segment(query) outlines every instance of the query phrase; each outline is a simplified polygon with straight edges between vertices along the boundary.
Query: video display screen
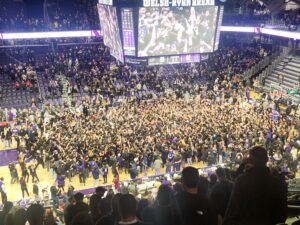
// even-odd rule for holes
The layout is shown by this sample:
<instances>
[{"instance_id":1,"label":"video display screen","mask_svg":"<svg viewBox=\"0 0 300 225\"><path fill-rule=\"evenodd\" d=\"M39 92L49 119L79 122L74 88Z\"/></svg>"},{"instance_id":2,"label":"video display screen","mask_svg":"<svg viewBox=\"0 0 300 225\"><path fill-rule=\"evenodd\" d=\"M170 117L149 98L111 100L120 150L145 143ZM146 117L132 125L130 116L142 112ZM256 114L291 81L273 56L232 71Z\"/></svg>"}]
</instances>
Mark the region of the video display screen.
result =
<instances>
[{"instance_id":1,"label":"video display screen","mask_svg":"<svg viewBox=\"0 0 300 225\"><path fill-rule=\"evenodd\" d=\"M183 54L185 55L169 56L153 57L149 57L148 60L148 65L160 65L171 64L190 63L195 63L200 62L200 54Z\"/></svg>"},{"instance_id":2,"label":"video display screen","mask_svg":"<svg viewBox=\"0 0 300 225\"><path fill-rule=\"evenodd\" d=\"M124 62L124 58L119 28L117 18L116 8L111 6L98 4L98 10L103 37L104 44L108 47L110 48L110 54L115 57L118 61Z\"/></svg>"},{"instance_id":3,"label":"video display screen","mask_svg":"<svg viewBox=\"0 0 300 225\"><path fill-rule=\"evenodd\" d=\"M216 28L218 10L218 6L197 6L195 7L174 7L148 8L140 8L139 11L138 36L138 56L149 56L172 55L182 54L201 53L212 52L214 47L214 43Z\"/></svg>"}]
</instances>

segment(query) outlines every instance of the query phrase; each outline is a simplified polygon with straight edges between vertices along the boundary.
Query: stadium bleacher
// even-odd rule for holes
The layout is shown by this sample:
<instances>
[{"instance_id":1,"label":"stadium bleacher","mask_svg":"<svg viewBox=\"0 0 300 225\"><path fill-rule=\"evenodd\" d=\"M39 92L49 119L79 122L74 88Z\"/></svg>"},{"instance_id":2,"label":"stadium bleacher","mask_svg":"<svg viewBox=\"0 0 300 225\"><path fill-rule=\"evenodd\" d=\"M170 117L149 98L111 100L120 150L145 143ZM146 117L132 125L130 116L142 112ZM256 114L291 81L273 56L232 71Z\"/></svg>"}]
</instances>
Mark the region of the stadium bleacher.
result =
<instances>
[{"instance_id":1,"label":"stadium bleacher","mask_svg":"<svg viewBox=\"0 0 300 225\"><path fill-rule=\"evenodd\" d=\"M275 33L265 34L259 28L268 28L272 31L297 31L299 27L299 9L285 10L286 2L282 0L242 1L197 1L199 5L175 7L171 1L168 7L151 7L156 1L110 0L48 0L34 7L26 0L0 0L0 159L0 201L0 225L120 225L124 224L143 225L227 225L240 224L265 225L292 224L300 214L299 180L300 140L300 62L298 33L280 35ZM3 40L3 33L29 32L33 34L38 32L85 31L84 37L42 38ZM230 32L221 31L221 25L231 27ZM177 1L178 6L190 1ZM150 65L151 56L156 65ZM244 27L248 31L240 33Z\"/></svg>"},{"instance_id":2,"label":"stadium bleacher","mask_svg":"<svg viewBox=\"0 0 300 225\"><path fill-rule=\"evenodd\" d=\"M266 79L266 86L272 88L279 90L281 90L287 94L289 90L291 92L295 91L298 93L294 95L299 103L300 99L299 87L300 71L300 58L298 57L292 57L290 56L285 58L282 61L272 72Z\"/></svg>"}]
</instances>

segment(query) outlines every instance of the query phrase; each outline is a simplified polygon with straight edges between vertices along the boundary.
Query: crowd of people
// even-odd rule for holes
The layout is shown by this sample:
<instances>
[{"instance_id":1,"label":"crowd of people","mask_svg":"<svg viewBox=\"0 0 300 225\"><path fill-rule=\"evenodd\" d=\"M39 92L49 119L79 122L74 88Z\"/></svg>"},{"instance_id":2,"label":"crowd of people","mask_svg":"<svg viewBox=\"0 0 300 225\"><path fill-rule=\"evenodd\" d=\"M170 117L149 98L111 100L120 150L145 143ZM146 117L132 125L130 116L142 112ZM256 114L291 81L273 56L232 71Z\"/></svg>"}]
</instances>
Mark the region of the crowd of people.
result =
<instances>
[{"instance_id":1,"label":"crowd of people","mask_svg":"<svg viewBox=\"0 0 300 225\"><path fill-rule=\"evenodd\" d=\"M26 32L49 31L74 30L81 30L98 29L100 28L98 14L97 16L96 2L92 0L78 0L75 2L67 2L67 5L63 2L50 2L43 5L42 3L38 5L38 10L35 11L45 12L43 13L35 14L30 11L33 7L37 7L26 3L7 0L0 1L0 9L1 13L0 18L0 32Z\"/></svg>"},{"instance_id":2,"label":"crowd of people","mask_svg":"<svg viewBox=\"0 0 300 225\"><path fill-rule=\"evenodd\" d=\"M13 165L10 171L14 182L19 177L28 177L22 181L21 189L24 196L29 175L25 161L25 156L33 157L38 164L46 165L54 175L54 179L64 176L72 179L77 173L82 184L91 173L95 178L95 185L100 175L107 177L108 167L112 167L113 174L118 178L118 171L128 172L133 179L140 173L146 172L151 166L158 173L163 165L167 173L179 171L182 164L203 161L210 165L222 162L234 162L233 165L241 163L244 150L258 144L265 144L272 159L271 163L282 170L293 173L297 172L297 150L293 149L296 134L294 117L280 110L279 104L268 95L258 100L250 100L250 91L236 75L250 67L269 54L267 49L255 44L244 47L243 51L236 47L225 47L212 54L208 60L195 65L180 65L172 76L159 73L159 67L134 68L127 65L109 64L111 61L108 50L102 45L90 45L64 48L56 53L47 53L42 61L35 62L34 57L27 64L49 80L49 96L62 89L56 79L57 73L65 74L69 81L68 92L71 97L74 92L86 93L82 101L72 101L70 108L65 105L57 107L49 106L46 102L40 110L35 100L30 109L1 111L1 120L16 121L13 125L4 129L1 136L4 143L10 145L12 139L15 139L19 150L19 162L23 176L19 176ZM3 72L13 76L17 74L9 67L3 66ZM29 170L33 180L37 180L36 165ZM126 103L118 105L118 97L126 96ZM148 102L141 101L145 99L155 100Z\"/></svg>"},{"instance_id":3,"label":"crowd of people","mask_svg":"<svg viewBox=\"0 0 300 225\"><path fill-rule=\"evenodd\" d=\"M216 224L223 225L242 224L271 225L285 222L287 185L285 180L296 176L300 157L299 132L296 125L295 111L289 104L286 110L281 107L282 99L266 94L251 95L251 87L237 76L270 54L269 47L256 43L238 46L234 43L226 46L211 54L208 59L199 63L174 66L172 72L164 72L160 67L136 67L120 64L111 58L108 48L101 44L56 46L55 51L48 51L36 60L34 48L13 49L8 53L21 63L0 65L0 74L10 77L16 89L27 89L38 93L37 76L42 76L48 81L46 98L32 99L32 107L23 109L0 109L0 120L9 122L7 127L0 130L2 144L9 147L15 142L18 152L18 160L8 165L11 178L10 182L0 176L0 191L3 208L0 214L0 225L42 224L91 225L136 224L171 225ZM99 27L96 8L94 2L81 0L72 9L64 10L64 6L55 4L48 6L49 15L46 23L44 18L29 18L23 5L5 0L0 2L0 31L55 30L91 29ZM121 173L129 174L132 181L140 175L147 176L151 170L157 175L182 173L180 182L162 179L156 195L146 196L129 194L119 177ZM45 208L40 204L32 204L26 209L17 207L8 199L9 185L17 183L24 199L32 193L36 202L42 202L42 195L49 190L40 190L39 182L42 175L37 172L40 165L50 171L49 183L50 197L53 207ZM81 192L75 193L74 187L66 182L77 178L84 187L88 178L92 177L94 187L109 183L108 176L113 176L113 191L98 187L88 203ZM208 176L202 176L192 165L199 162L209 165L224 165ZM47 99L60 98L65 88L71 101L57 107L47 103ZM83 96L80 100L73 98L77 93ZM87 14L81 12L81 7L87 8ZM62 74L66 80L66 85L60 79ZM29 182L33 186L32 191L28 187ZM18 12L11 15L11 10Z\"/></svg>"},{"instance_id":4,"label":"crowd of people","mask_svg":"<svg viewBox=\"0 0 300 225\"><path fill-rule=\"evenodd\" d=\"M2 135L2 140L9 144L12 139L16 140L19 153L19 163L22 173L19 177L15 164L10 166L12 183L19 181L23 197L28 194L27 183L31 174L32 183L38 182L37 166L41 164L50 170L60 189L64 190L65 179L71 180L77 174L81 183L85 184L86 178L92 174L95 185L99 183L100 176L106 184L108 172L111 171L118 184L119 172L129 173L131 178L136 178L139 173L147 174L148 168L152 168L158 176L163 165L166 173L179 172L182 166L190 165L194 162L202 161L210 165L221 163L225 163L233 168L241 163L244 157L246 149L259 144L265 145L271 158L269 165L284 173L292 176L296 173L298 160L297 135L294 117L291 113L280 109L279 102L267 95L257 100L251 99L249 87L244 88L243 84L237 77L224 75L221 69L216 78L204 85L193 86L193 79L197 79L197 75L191 77L188 69L195 70L195 68L181 67L172 87L174 91L170 93L165 92L161 98L148 101L141 101L141 99L127 98L127 102L111 107L115 97L115 92L108 92L108 88L100 88L99 95L92 97L86 96L84 101L79 102L73 101L70 107L64 106L56 107L45 104L41 110L34 105L31 109L9 111L9 121L15 121L14 125L3 130ZM29 168L25 160L26 155L34 159L35 164ZM133 71L128 68L128 77L137 77ZM215 60L222 59L220 53L216 53ZM160 85L163 81L154 83L153 87ZM144 81L149 87L152 80L150 75L150 82ZM1 117L5 117L3 110ZM82 62L81 57L77 62ZM233 71L240 67L236 66Z\"/></svg>"},{"instance_id":5,"label":"crowd of people","mask_svg":"<svg viewBox=\"0 0 300 225\"><path fill-rule=\"evenodd\" d=\"M286 2L288 3L282 3L281 8L284 8L284 10L278 10L278 6L273 9L274 5L270 4L267 6L260 1L254 1L236 2L232 1L225 5L226 12L223 19L223 25L232 26L232 25L241 26L258 26L256 27L265 26L269 26L276 29L282 29L291 31L295 31L299 30L300 21L298 16L299 14L299 8L293 6L289 7L285 6L293 3Z\"/></svg>"},{"instance_id":6,"label":"crowd of people","mask_svg":"<svg viewBox=\"0 0 300 225\"><path fill-rule=\"evenodd\" d=\"M287 187L283 176L269 169L266 165L268 158L267 150L257 146L250 149L249 155L237 172L237 178L233 183L227 169L218 168L208 181L205 177L201 176L196 168L188 166L183 169L180 181L174 182L162 182L157 189L157 193L152 198L149 194L135 196L126 191L119 193L112 192L102 187L97 187L89 202L85 201L83 193L79 192L69 197L67 204L55 211L38 204L31 204L27 210L14 206L12 202L6 202L0 216L0 224L9 225L19 225L28 223L32 225L47 224L51 225L58 224L75 225L79 224L94 225L132 224L137 225L151 224L156 225L184 225L188 224L193 225L199 224L204 225L258 224L260 225L284 223L287 217Z\"/></svg>"},{"instance_id":7,"label":"crowd of people","mask_svg":"<svg viewBox=\"0 0 300 225\"><path fill-rule=\"evenodd\" d=\"M64 74L68 82L67 87L67 91L70 96L79 93L84 93L90 96L100 94L103 96L107 96L111 99L121 96L130 96L134 95L143 98L148 98L154 91L155 94L162 93L168 88L176 89L178 93L188 90L198 89L198 86L209 79L211 88L216 77L223 79L225 75L232 77L250 68L270 53L269 47L254 43L247 46L242 49L238 46L229 46L221 49L216 52L211 54L208 60L194 65L193 67L184 65L177 66L175 73L170 76L163 74L159 74L159 67L144 67L136 68L126 65L120 65L115 62L115 65L111 65L112 60L108 49L102 44L92 44L69 46L61 46L54 52L46 48L43 55L39 54L37 60L35 57L35 47L9 51L8 54L21 61L23 64L7 65L0 66L0 73L7 75L15 68L21 67L24 69L33 70L45 78L45 82L48 82L45 99L62 96L63 85L57 75ZM25 54L29 56L27 61L23 60ZM13 82L15 82L17 87L19 82L12 77ZM34 85L35 82L30 82ZM227 72L229 67L229 74Z\"/></svg>"}]
</instances>

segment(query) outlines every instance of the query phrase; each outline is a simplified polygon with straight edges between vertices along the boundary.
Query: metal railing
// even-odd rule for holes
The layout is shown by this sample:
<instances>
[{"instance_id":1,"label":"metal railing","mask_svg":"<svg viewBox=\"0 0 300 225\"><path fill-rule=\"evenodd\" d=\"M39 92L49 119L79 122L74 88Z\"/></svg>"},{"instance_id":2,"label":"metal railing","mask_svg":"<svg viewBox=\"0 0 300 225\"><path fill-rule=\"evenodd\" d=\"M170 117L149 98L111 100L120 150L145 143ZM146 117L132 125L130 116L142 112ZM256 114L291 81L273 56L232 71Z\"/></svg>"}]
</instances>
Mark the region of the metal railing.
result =
<instances>
[{"instance_id":1,"label":"metal railing","mask_svg":"<svg viewBox=\"0 0 300 225\"><path fill-rule=\"evenodd\" d=\"M280 63L284 58L288 56L291 50L290 48L286 47L281 47L280 52L280 54L276 54L274 59L273 59L272 63L269 64L259 75L258 79L261 86L265 85L264 84L263 80L265 80L272 72ZM271 58L270 60L272 60Z\"/></svg>"},{"instance_id":2,"label":"metal railing","mask_svg":"<svg viewBox=\"0 0 300 225\"><path fill-rule=\"evenodd\" d=\"M243 74L239 75L242 76L243 80L250 80L252 76L253 76L258 73L258 72L262 70L270 64L271 60L271 56L268 56L266 57L257 64L253 66L250 69L246 70Z\"/></svg>"}]
</instances>

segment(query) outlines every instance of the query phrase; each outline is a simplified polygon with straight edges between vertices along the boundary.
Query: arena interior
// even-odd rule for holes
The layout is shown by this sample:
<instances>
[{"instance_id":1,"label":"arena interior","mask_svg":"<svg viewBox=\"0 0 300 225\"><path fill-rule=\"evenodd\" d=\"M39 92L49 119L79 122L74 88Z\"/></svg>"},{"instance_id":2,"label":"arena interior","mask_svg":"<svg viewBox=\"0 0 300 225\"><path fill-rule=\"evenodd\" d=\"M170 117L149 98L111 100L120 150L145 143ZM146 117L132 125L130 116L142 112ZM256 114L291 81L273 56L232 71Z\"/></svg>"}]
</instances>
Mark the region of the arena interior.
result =
<instances>
[{"instance_id":1,"label":"arena interior","mask_svg":"<svg viewBox=\"0 0 300 225\"><path fill-rule=\"evenodd\" d=\"M0 225L147 225L255 225L300 224L300 113L300 0L294 0L39 0L0 0L0 211Z\"/></svg>"}]
</instances>

